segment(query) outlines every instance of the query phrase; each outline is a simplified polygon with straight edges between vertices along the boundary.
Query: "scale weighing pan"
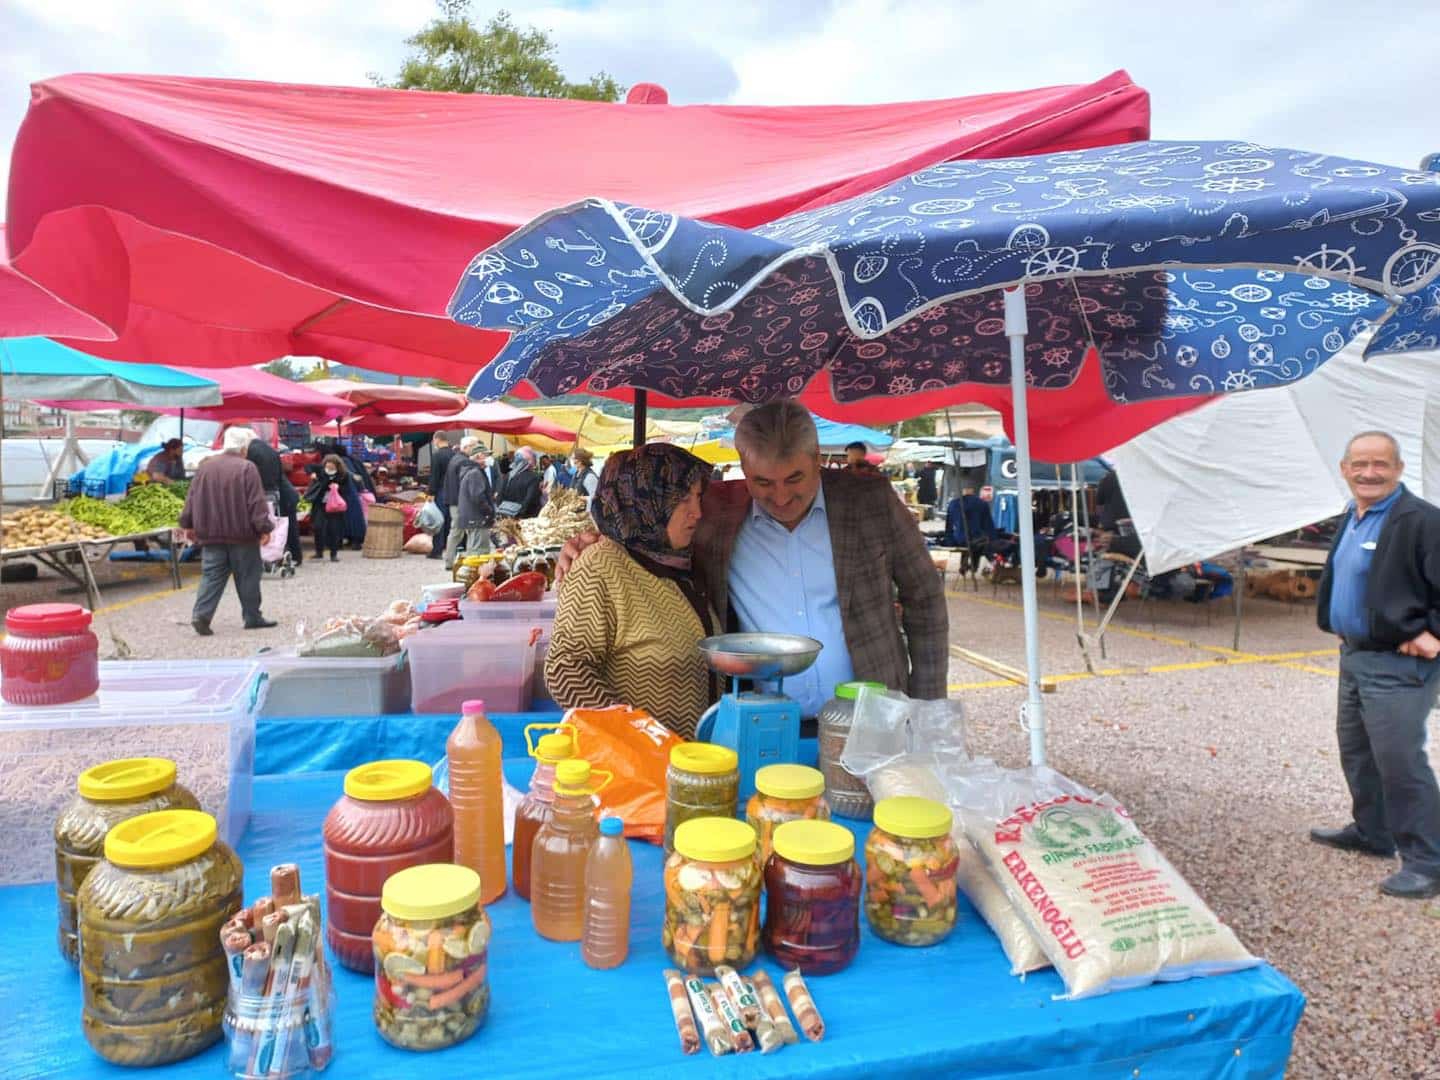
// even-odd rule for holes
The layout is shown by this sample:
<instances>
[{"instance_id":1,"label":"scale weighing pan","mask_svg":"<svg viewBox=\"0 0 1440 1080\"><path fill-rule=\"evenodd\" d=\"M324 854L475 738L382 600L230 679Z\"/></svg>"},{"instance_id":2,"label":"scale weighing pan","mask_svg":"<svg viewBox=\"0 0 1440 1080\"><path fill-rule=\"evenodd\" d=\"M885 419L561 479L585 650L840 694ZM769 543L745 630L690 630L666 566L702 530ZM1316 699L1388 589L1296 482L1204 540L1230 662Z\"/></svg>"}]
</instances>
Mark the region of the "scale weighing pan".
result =
<instances>
[{"instance_id":1,"label":"scale weighing pan","mask_svg":"<svg viewBox=\"0 0 1440 1080\"><path fill-rule=\"evenodd\" d=\"M699 642L698 648L713 671L735 678L768 679L785 677L801 673L811 666L823 647L820 641L806 636L776 633L731 633L707 637Z\"/></svg>"}]
</instances>

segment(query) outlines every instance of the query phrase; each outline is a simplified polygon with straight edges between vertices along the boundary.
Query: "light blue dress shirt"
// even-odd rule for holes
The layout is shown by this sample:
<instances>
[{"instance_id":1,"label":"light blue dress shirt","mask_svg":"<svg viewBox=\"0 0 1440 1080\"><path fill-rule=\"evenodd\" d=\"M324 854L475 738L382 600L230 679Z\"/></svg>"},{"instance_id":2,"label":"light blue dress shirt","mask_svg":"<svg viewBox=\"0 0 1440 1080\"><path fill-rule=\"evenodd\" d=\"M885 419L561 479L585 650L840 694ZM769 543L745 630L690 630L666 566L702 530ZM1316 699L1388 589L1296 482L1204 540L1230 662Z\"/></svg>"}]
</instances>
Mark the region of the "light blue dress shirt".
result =
<instances>
[{"instance_id":1,"label":"light blue dress shirt","mask_svg":"<svg viewBox=\"0 0 1440 1080\"><path fill-rule=\"evenodd\" d=\"M823 487L819 489L812 507L792 532L754 503L738 534L729 567L729 593L743 632L776 632L811 636L824 646L815 664L808 671L784 680L783 691L799 703L803 716L815 716L831 697L836 684L854 679L844 633Z\"/></svg>"},{"instance_id":2,"label":"light blue dress shirt","mask_svg":"<svg viewBox=\"0 0 1440 1080\"><path fill-rule=\"evenodd\" d=\"M1349 509L1333 559L1329 617L1331 631L1353 642L1369 638L1369 620L1365 600L1369 570L1385 519L1404 487L1400 485L1392 494L1372 505L1361 519L1356 520L1354 503Z\"/></svg>"}]
</instances>

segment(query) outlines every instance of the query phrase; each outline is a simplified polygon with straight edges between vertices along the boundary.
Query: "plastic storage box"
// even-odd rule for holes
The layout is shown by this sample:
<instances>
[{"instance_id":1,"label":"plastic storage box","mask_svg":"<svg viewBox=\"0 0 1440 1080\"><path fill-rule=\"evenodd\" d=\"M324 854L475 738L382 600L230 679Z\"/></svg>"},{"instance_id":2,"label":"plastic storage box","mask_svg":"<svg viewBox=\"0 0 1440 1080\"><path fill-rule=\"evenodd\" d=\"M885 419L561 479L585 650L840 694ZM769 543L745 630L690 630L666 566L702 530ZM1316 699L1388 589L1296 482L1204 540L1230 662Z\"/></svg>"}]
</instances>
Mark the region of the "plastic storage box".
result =
<instances>
[{"instance_id":1,"label":"plastic storage box","mask_svg":"<svg viewBox=\"0 0 1440 1080\"><path fill-rule=\"evenodd\" d=\"M50 707L0 706L0 885L54 880L53 828L56 818L75 793L78 775L87 768L118 757L159 756L176 761L178 778L218 820L222 839L234 847L248 823L251 807L256 719L264 705L268 679L257 663L247 661L101 661L99 692L81 701Z\"/></svg>"},{"instance_id":2,"label":"plastic storage box","mask_svg":"<svg viewBox=\"0 0 1440 1080\"><path fill-rule=\"evenodd\" d=\"M461 600L460 613L463 620L477 621L527 620L537 625L553 623L558 602L554 596L548 596L538 601L515 601L507 602Z\"/></svg>"},{"instance_id":3,"label":"plastic storage box","mask_svg":"<svg viewBox=\"0 0 1440 1080\"><path fill-rule=\"evenodd\" d=\"M256 659L269 676L269 686L262 716L291 718L349 716L374 716L408 712L410 705L410 675L404 652L376 658L334 658L297 656L293 649L280 652L259 654Z\"/></svg>"},{"instance_id":4,"label":"plastic storage box","mask_svg":"<svg viewBox=\"0 0 1440 1080\"><path fill-rule=\"evenodd\" d=\"M533 628L521 622L467 623L462 619L444 623L405 638L402 645L409 657L412 710L417 713L459 713L464 700L475 698L483 699L489 712L516 712L529 710L534 682L536 649L531 640Z\"/></svg>"}]
</instances>

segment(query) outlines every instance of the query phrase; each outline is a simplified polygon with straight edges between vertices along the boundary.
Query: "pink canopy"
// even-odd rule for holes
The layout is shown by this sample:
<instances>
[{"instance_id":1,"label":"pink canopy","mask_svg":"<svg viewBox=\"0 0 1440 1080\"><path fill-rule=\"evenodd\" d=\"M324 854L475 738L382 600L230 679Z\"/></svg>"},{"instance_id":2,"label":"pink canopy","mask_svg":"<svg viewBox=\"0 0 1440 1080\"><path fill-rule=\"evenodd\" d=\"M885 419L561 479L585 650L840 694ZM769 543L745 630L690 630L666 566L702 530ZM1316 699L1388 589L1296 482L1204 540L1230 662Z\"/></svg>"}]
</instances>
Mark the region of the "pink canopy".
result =
<instances>
[{"instance_id":1,"label":"pink canopy","mask_svg":"<svg viewBox=\"0 0 1440 1080\"><path fill-rule=\"evenodd\" d=\"M184 409L186 418L225 421L250 418L281 418L321 424L348 413L354 408L348 401L316 389L314 383L298 383L255 368L211 368L202 370L180 367L176 369L217 381L223 400L220 406ZM79 410L111 408L113 403L67 401L50 403L65 408ZM180 409L167 408L152 410L177 415Z\"/></svg>"},{"instance_id":2,"label":"pink canopy","mask_svg":"<svg viewBox=\"0 0 1440 1080\"><path fill-rule=\"evenodd\" d=\"M498 434L539 434L563 442L575 441L576 433L504 403L498 402L474 402L458 413L444 414L418 412L393 414L384 416L362 416L342 424L342 430L348 433L381 435L454 429L476 429Z\"/></svg>"},{"instance_id":3,"label":"pink canopy","mask_svg":"<svg viewBox=\"0 0 1440 1080\"><path fill-rule=\"evenodd\" d=\"M434 413L443 414L458 412L470 404L463 394L430 386L361 382L339 379L312 380L308 385L345 401L348 410L371 416L381 416L415 411L420 408L427 408Z\"/></svg>"},{"instance_id":4,"label":"pink canopy","mask_svg":"<svg viewBox=\"0 0 1440 1080\"><path fill-rule=\"evenodd\" d=\"M71 307L11 268L6 251L4 225L0 225L0 338L51 336L90 338L107 336L109 330L102 322Z\"/></svg>"},{"instance_id":5,"label":"pink canopy","mask_svg":"<svg viewBox=\"0 0 1440 1080\"><path fill-rule=\"evenodd\" d=\"M285 354L320 355L370 368L464 384L495 351L500 335L459 326L444 317L445 304L471 257L543 211L591 194L746 227L849 196L942 160L1051 152L1140 139L1148 136L1148 96L1122 71L1093 83L945 100L858 106L772 107L634 105L145 76L69 75L37 83L13 151L9 195L9 249L17 269L105 328L43 327L31 331L94 339L85 350L121 360L180 354L205 367L263 362Z\"/></svg>"}]
</instances>

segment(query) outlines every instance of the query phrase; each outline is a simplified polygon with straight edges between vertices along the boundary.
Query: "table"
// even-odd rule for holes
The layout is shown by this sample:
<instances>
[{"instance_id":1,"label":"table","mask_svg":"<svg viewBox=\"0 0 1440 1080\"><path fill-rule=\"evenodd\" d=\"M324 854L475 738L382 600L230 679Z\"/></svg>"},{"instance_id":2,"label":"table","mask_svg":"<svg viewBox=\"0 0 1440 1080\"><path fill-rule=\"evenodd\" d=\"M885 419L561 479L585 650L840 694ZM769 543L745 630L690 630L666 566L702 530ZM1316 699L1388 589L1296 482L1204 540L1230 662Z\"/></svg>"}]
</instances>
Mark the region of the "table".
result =
<instances>
[{"instance_id":1,"label":"table","mask_svg":"<svg viewBox=\"0 0 1440 1080\"><path fill-rule=\"evenodd\" d=\"M171 540L175 529L169 526L122 536L68 541L40 546L0 550L0 562L21 559L32 559L70 581L74 585L85 592L92 612L99 607L99 588L89 564L90 549L113 548L116 544L140 541L165 541L169 552L169 565L173 586L177 590L182 587L179 559L179 546ZM66 553L73 553L80 568L78 573L66 557Z\"/></svg>"},{"instance_id":2,"label":"table","mask_svg":"<svg viewBox=\"0 0 1440 1080\"><path fill-rule=\"evenodd\" d=\"M910 949L880 941L865 929L858 959L846 972L808 980L828 1029L824 1042L722 1060L681 1056L660 971L669 964L659 944L662 897L659 848L632 843L635 870L631 955L619 969L597 973L582 966L578 944L549 944L533 934L526 903L509 894L488 909L494 924L491 966L492 1009L482 1031L459 1047L424 1057L391 1048L372 1030L372 979L337 968L336 1056L325 1077L401 1077L476 1072L488 1077L671 1077L678 1075L863 1077L915 1075L1080 1080L1128 1078L1281 1077L1304 999L1290 981L1268 966L1214 978L1167 984L1076 1002L1056 1001L1063 985L1053 972L1034 973L1023 982L1009 975L999 943L967 904L955 933L936 948ZM107 1065L91 1053L79 1031L79 982L54 947L54 888L36 885L0 889L0 918L12 934L0 955L0 1015L46 1021L0 1026L0 1056L6 1077L134 1077L136 1072ZM276 862L297 861L307 890L322 886L320 825L342 788L343 771L257 776L253 820L239 851L246 865L246 897L268 893L268 868ZM436 733L453 725L454 717L377 717L369 733L413 723L408 748L433 761ZM221 1047L189 1060L146 1072L158 1080L223 1077ZM262 721L260 744L309 724L316 744L337 726L325 721ZM505 770L512 785L528 783L529 761L509 756ZM495 717L507 744L533 716ZM760 961L778 977L774 962Z\"/></svg>"}]
</instances>

